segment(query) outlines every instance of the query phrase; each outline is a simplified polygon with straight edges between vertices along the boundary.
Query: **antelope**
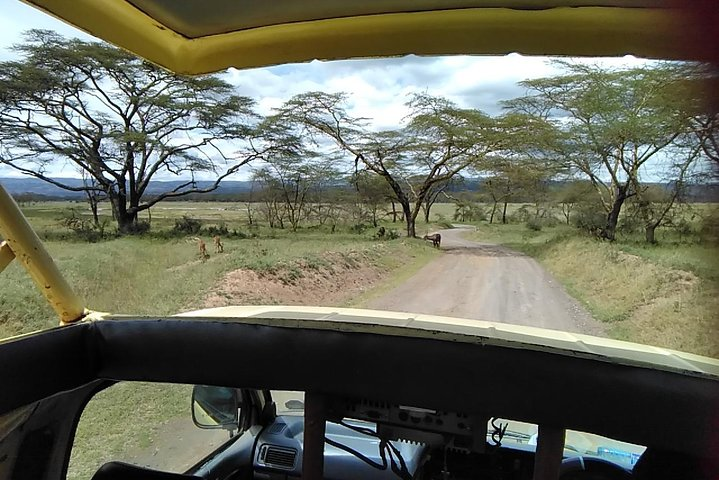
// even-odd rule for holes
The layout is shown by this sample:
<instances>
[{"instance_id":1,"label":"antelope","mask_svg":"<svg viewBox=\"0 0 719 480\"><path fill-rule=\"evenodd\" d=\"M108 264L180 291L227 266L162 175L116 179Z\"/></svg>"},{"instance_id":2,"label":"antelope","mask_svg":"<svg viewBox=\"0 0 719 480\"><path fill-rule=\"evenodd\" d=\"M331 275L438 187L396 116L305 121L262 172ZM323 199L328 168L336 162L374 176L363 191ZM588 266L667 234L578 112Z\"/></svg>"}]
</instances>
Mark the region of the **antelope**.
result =
<instances>
[{"instance_id":1,"label":"antelope","mask_svg":"<svg viewBox=\"0 0 719 480\"><path fill-rule=\"evenodd\" d=\"M222 253L224 250L224 248L219 235L217 235L213 237L213 238L215 250L215 253Z\"/></svg>"},{"instance_id":2,"label":"antelope","mask_svg":"<svg viewBox=\"0 0 719 480\"><path fill-rule=\"evenodd\" d=\"M441 240L441 235L438 233L430 235L426 235L422 238L425 240L431 241L434 247L439 248L440 248Z\"/></svg>"},{"instance_id":3,"label":"antelope","mask_svg":"<svg viewBox=\"0 0 719 480\"><path fill-rule=\"evenodd\" d=\"M197 241L199 253L200 257L203 262L210 258L210 256L208 252L207 251L205 242L200 238L195 236L194 240Z\"/></svg>"}]
</instances>

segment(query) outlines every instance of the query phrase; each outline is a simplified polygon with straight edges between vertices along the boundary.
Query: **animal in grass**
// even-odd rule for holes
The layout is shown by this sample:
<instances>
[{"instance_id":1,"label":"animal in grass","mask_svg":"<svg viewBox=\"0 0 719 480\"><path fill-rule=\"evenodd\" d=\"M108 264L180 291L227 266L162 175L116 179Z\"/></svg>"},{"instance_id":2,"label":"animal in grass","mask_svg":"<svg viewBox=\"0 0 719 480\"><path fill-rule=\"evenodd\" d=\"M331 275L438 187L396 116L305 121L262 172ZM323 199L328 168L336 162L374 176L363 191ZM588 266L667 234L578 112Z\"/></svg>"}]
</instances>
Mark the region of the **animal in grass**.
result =
<instances>
[{"instance_id":1,"label":"animal in grass","mask_svg":"<svg viewBox=\"0 0 719 480\"><path fill-rule=\"evenodd\" d=\"M194 240L197 242L199 254L200 257L203 262L209 259L210 257L209 253L207 251L206 245L204 241L200 238L195 236Z\"/></svg>"},{"instance_id":2,"label":"animal in grass","mask_svg":"<svg viewBox=\"0 0 719 480\"><path fill-rule=\"evenodd\" d=\"M224 247L221 241L221 237L217 235L213 237L213 238L215 250L215 253L221 253L224 251Z\"/></svg>"},{"instance_id":3,"label":"animal in grass","mask_svg":"<svg viewBox=\"0 0 719 480\"><path fill-rule=\"evenodd\" d=\"M435 233L437 234L425 235L423 238L424 240L431 241L434 247L439 248L440 248L441 240L441 236L439 233Z\"/></svg>"}]
</instances>

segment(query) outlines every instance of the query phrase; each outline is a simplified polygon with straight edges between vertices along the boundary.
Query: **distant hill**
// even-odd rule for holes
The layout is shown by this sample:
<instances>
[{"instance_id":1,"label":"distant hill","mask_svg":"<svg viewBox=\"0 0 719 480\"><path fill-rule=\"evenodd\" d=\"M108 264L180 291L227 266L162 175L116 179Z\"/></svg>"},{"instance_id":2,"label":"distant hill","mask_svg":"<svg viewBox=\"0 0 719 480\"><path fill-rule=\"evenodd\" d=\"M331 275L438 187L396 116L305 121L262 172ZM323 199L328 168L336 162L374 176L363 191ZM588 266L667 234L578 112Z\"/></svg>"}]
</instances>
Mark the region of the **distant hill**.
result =
<instances>
[{"instance_id":1,"label":"distant hill","mask_svg":"<svg viewBox=\"0 0 719 480\"><path fill-rule=\"evenodd\" d=\"M0 178L0 183L14 196L31 195L49 200L79 200L85 198L83 192L74 192L62 189L46 182L32 178ZM208 194L195 194L179 198L187 200L198 200L202 199L227 201L233 200L233 196L249 192L251 188L251 181L223 181L216 190ZM719 184L703 184L688 186L687 199L691 202L714 202L719 201ZM151 181L146 194L150 196L169 191L187 181L185 180L177 181ZM460 183L447 190L454 193L462 191L475 192L481 190L484 179L480 178L466 178ZM56 178L61 182L73 186L82 186L82 180L71 178ZM198 181L197 185L201 188L207 188L213 184L209 181ZM550 181L550 188L561 188L562 182ZM351 188L345 184L339 184L337 188ZM654 184L669 188L670 184Z\"/></svg>"},{"instance_id":2,"label":"distant hill","mask_svg":"<svg viewBox=\"0 0 719 480\"><path fill-rule=\"evenodd\" d=\"M26 194L38 195L50 199L80 199L84 198L83 192L75 192L62 189L51 184L35 178L0 178L0 183L14 196ZM252 183L248 181L228 181L222 182L214 194L229 195L249 192ZM169 191L187 181L182 180L178 181L151 181L146 193L150 196ZM82 180L73 178L57 178L56 180L70 186L82 186ZM198 181L197 185L201 188L208 188L214 183L210 181Z\"/></svg>"}]
</instances>

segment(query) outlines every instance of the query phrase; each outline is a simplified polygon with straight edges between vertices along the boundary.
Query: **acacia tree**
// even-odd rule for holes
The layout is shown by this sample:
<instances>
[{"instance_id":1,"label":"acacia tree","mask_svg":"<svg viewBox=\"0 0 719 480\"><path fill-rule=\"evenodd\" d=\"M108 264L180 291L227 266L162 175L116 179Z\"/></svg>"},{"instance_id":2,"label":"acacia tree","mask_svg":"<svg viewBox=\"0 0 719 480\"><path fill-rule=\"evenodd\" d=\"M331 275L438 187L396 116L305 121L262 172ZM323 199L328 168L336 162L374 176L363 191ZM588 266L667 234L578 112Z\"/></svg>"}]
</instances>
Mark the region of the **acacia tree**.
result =
<instances>
[{"instance_id":1,"label":"acacia tree","mask_svg":"<svg viewBox=\"0 0 719 480\"><path fill-rule=\"evenodd\" d=\"M64 38L52 32L35 30L26 33L26 43L13 47L22 60L0 62L0 162L26 174L71 191L98 192L109 199L119 231L123 233L134 231L139 213L165 199L215 190L222 180L269 148L262 141L248 142L242 151L229 153L228 140L250 139L256 135L252 100L235 94L232 86L215 76L185 77L171 73L107 44ZM186 180L166 191L147 196L148 185L159 175L174 175ZM54 178L54 173L69 164L90 180L81 186L68 184ZM201 172L210 172L217 179L201 189L194 176Z\"/></svg>"},{"instance_id":2,"label":"acacia tree","mask_svg":"<svg viewBox=\"0 0 719 480\"><path fill-rule=\"evenodd\" d=\"M570 225L573 212L578 204L586 201L588 197L594 196L594 190L591 185L585 181L569 180L561 185L559 189L554 194L554 201L559 204L561 212L565 219L567 225Z\"/></svg>"},{"instance_id":3,"label":"acacia tree","mask_svg":"<svg viewBox=\"0 0 719 480\"><path fill-rule=\"evenodd\" d=\"M344 93L330 94L319 92L310 92L293 97L279 109L276 116L315 137L319 135L331 139L341 151L354 157L355 167L365 169L382 177L392 190L403 211L409 238L416 236L416 219L427 196L436 184L449 180L473 163L478 161L497 148L498 136L495 121L478 110L462 109L445 99L424 94L412 96L408 103L410 114L406 125L398 130L370 131L363 120L350 117L345 107L347 97ZM423 180L418 183L411 181L419 178Z\"/></svg>"},{"instance_id":4,"label":"acacia tree","mask_svg":"<svg viewBox=\"0 0 719 480\"><path fill-rule=\"evenodd\" d=\"M485 178L482 188L492 201L489 223L492 224L500 204L502 205L501 214L501 224L507 224L507 208L509 203L525 198L535 198L546 190L546 182L554 172L542 162L526 157L503 157L492 159L490 175Z\"/></svg>"},{"instance_id":5,"label":"acacia tree","mask_svg":"<svg viewBox=\"0 0 719 480\"><path fill-rule=\"evenodd\" d=\"M560 76L523 81L519 84L529 89L529 95L506 102L505 106L515 111L534 115L555 127L555 137L543 145L550 155L562 157L569 167L587 177L596 190L607 216L601 236L610 240L614 240L620 212L625 201L636 195L642 171L648 162L670 146L687 130L689 117L683 105L682 94L686 89L681 70L672 66L614 71L595 66L558 62L568 73Z\"/></svg>"},{"instance_id":6,"label":"acacia tree","mask_svg":"<svg viewBox=\"0 0 719 480\"><path fill-rule=\"evenodd\" d=\"M365 207L372 222L374 228L378 227L378 219L381 208L389 201L394 201L394 194L385 180L377 174L363 170L352 175L349 181L356 190L359 203Z\"/></svg>"},{"instance_id":7,"label":"acacia tree","mask_svg":"<svg viewBox=\"0 0 719 480\"><path fill-rule=\"evenodd\" d=\"M439 200L440 196L444 195L444 198L450 199L449 198L447 191L462 183L462 177L459 175L445 181L434 184L426 196L422 206L425 223L429 223L431 210L435 203Z\"/></svg>"},{"instance_id":8,"label":"acacia tree","mask_svg":"<svg viewBox=\"0 0 719 480\"><path fill-rule=\"evenodd\" d=\"M262 181L266 189L270 189L274 191L270 198L279 198L281 202L292 231L296 231L302 221L308 217L313 193L317 193L317 189L321 187L324 178L332 174L331 169L327 162L317 161L317 159L282 155L280 156L271 156L265 161L265 165L256 172L256 177Z\"/></svg>"},{"instance_id":9,"label":"acacia tree","mask_svg":"<svg viewBox=\"0 0 719 480\"><path fill-rule=\"evenodd\" d=\"M645 240L652 244L656 244L655 231L659 226L673 224L677 204L682 202L686 192L686 188L692 173L692 167L704 148L701 144L694 142L690 135L686 135L685 141L690 141L689 146L681 145L675 149L674 161L666 170L665 184L663 188L656 185L635 185L637 194L631 206L633 207L629 215L641 220L645 233Z\"/></svg>"}]
</instances>

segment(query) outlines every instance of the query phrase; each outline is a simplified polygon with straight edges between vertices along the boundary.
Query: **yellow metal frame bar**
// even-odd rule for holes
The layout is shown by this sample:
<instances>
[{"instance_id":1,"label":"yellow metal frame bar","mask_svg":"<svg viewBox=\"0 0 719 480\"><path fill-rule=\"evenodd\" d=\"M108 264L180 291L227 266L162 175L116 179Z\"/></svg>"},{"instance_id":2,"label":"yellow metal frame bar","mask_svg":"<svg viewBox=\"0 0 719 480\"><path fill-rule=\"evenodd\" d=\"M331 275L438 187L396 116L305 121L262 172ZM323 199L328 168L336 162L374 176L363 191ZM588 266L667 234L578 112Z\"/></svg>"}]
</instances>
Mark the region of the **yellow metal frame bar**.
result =
<instances>
[{"instance_id":1,"label":"yellow metal frame bar","mask_svg":"<svg viewBox=\"0 0 719 480\"><path fill-rule=\"evenodd\" d=\"M6 241L2 241L0 244L0 272L2 272L12 261L15 257L14 253Z\"/></svg>"},{"instance_id":2,"label":"yellow metal frame bar","mask_svg":"<svg viewBox=\"0 0 719 480\"><path fill-rule=\"evenodd\" d=\"M81 319L88 313L84 307L84 301L75 293L62 275L41 241L30 225L17 204L1 184L0 187L0 233L5 239L0 250L0 272L15 256L26 269L33 280L59 317L61 325L75 322ZM6 259L7 263L2 265Z\"/></svg>"},{"instance_id":3,"label":"yellow metal frame bar","mask_svg":"<svg viewBox=\"0 0 719 480\"><path fill-rule=\"evenodd\" d=\"M685 58L687 37L694 34L676 10L663 8L589 7L565 7L534 10L521 10L506 8L469 8L354 16L279 24L196 38L188 38L174 31L123 0L23 0L77 27L177 73L198 74L222 70L229 67L249 68L322 59L326 60L363 57L380 57L406 55L485 54L504 54L514 52L531 55L618 56L629 54L653 58Z\"/></svg>"}]
</instances>

